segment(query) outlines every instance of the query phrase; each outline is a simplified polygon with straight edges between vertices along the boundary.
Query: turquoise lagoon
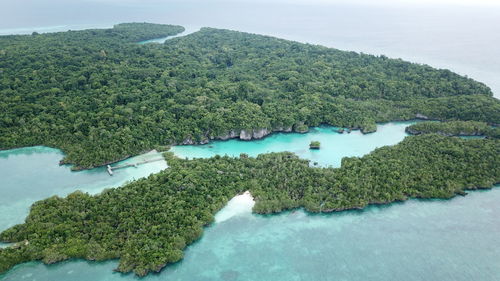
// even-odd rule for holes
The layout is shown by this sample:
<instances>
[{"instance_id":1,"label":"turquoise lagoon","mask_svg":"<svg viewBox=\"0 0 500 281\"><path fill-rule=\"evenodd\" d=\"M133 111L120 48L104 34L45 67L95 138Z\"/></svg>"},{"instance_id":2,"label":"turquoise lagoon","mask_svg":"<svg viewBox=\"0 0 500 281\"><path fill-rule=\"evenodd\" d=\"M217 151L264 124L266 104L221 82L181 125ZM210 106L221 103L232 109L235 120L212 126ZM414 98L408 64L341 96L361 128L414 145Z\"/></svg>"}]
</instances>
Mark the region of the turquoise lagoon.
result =
<instances>
[{"instance_id":1,"label":"turquoise lagoon","mask_svg":"<svg viewBox=\"0 0 500 281\"><path fill-rule=\"evenodd\" d=\"M133 167L115 170L113 176L109 175L104 167L83 171L73 172L68 165L59 166L59 161L63 158L63 154L59 149L37 146L4 151L0 151L0 205L0 230L3 230L15 224L22 223L29 212L29 206L36 201L55 195L64 196L76 190L80 190L93 194L99 193L106 188L116 187L132 180L147 176L152 173L158 172L167 167L166 162L162 161L153 162L141 165L136 168ZM159 153L151 152L113 164L118 165L126 163L133 163L146 159L155 159L160 157Z\"/></svg>"},{"instance_id":2,"label":"turquoise lagoon","mask_svg":"<svg viewBox=\"0 0 500 281\"><path fill-rule=\"evenodd\" d=\"M184 261L168 266L159 274L151 274L141 280L235 280L239 281L252 280L308 280L312 281L333 280L500 280L500 222L498 218L500 211L500 188L488 191L472 192L467 197L458 197L451 200L415 200L381 206L372 206L364 210L315 215L299 210L268 216L251 214L252 203L239 197L232 200L217 214L215 223L206 228L202 238L186 249ZM1 204L0 229L24 220L29 204L52 195L65 195L77 189L98 194L103 188L120 185L127 181L165 168L167 163L161 162L120 170L111 178L103 168L71 173L69 167L57 165L63 154L58 150L42 147L33 147L0 152ZM173 152L182 157L207 157L217 154L238 155L243 152L253 155L265 152L289 150L324 166L338 166L343 156L361 156L380 146L395 144L405 137L404 129L409 123L397 123L379 124L377 133L364 135L357 131L347 134L338 134L333 127L313 128L309 134L274 134L262 140L246 142L234 140L214 142L208 145L173 147ZM75 280L118 281L139 279L132 274L124 275L112 271L117 265L117 261L97 262L72 260L49 266L36 262L22 264L0 276L1 281L28 280L32 281ZM311 140L320 140L323 148L317 153L306 148ZM126 161L141 161L137 157ZM148 155L139 157L156 157Z\"/></svg>"},{"instance_id":3,"label":"turquoise lagoon","mask_svg":"<svg viewBox=\"0 0 500 281\"><path fill-rule=\"evenodd\" d=\"M408 122L394 122L377 125L377 132L369 134L363 135L359 130L355 130L350 133L339 134L336 127L326 126L310 128L309 132L305 134L295 133L274 133L260 140L244 141L237 139L233 139L225 141L218 141L203 145L177 146L172 147L171 151L175 153L178 157L187 158L204 158L211 157L218 154L237 157L242 153L246 153L251 156L256 156L259 154L272 152L287 151L293 152L302 158L311 160L311 162L316 162L321 166L328 166L339 167L343 157L361 156L367 154L376 148L388 145L393 145L403 140L406 135L404 129L409 125L415 123L414 121ZM321 142L321 150L313 150L309 149L309 145L312 140Z\"/></svg>"}]
</instances>

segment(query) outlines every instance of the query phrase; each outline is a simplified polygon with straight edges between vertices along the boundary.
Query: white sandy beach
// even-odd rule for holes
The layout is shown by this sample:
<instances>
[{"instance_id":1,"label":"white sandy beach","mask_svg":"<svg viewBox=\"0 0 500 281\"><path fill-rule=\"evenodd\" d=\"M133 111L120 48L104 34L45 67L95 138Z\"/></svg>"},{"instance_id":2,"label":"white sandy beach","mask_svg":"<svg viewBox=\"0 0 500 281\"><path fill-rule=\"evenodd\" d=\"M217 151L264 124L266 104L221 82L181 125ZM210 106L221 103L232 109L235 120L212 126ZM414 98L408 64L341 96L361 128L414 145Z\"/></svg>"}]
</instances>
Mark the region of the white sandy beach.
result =
<instances>
[{"instance_id":1,"label":"white sandy beach","mask_svg":"<svg viewBox=\"0 0 500 281\"><path fill-rule=\"evenodd\" d=\"M250 214L255 203L253 196L251 195L249 191L245 191L244 193L236 196L231 199L226 206L215 215L215 222L219 223L227 220L233 217L245 214Z\"/></svg>"}]
</instances>

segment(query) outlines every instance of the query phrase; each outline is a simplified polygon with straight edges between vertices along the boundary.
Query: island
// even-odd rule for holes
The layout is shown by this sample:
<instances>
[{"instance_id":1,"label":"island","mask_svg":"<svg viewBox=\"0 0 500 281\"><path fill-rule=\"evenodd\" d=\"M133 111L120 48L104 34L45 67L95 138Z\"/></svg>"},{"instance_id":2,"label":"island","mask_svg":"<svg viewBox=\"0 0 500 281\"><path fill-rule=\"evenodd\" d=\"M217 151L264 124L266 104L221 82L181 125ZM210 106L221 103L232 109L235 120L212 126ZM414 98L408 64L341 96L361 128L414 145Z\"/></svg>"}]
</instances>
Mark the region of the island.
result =
<instances>
[{"instance_id":1,"label":"island","mask_svg":"<svg viewBox=\"0 0 500 281\"><path fill-rule=\"evenodd\" d=\"M164 44L137 44L142 40L177 34L185 29L179 26L140 23L118 24L111 29L95 29L31 35L0 36L0 150L41 144L60 149L66 154L61 164L73 164L74 170L101 166L166 145L207 143L211 140L236 138L247 140L262 138L274 132L307 132L308 128L324 124L369 132L376 130L376 123L412 119L418 117L439 120L479 121L499 125L498 101L486 85L450 71L390 58L344 51L254 34L203 27L199 32L167 40Z\"/></svg>"},{"instance_id":2,"label":"island","mask_svg":"<svg viewBox=\"0 0 500 281\"><path fill-rule=\"evenodd\" d=\"M343 158L341 168L310 167L308 160L300 159L292 153L274 153L260 155L256 158L243 155L239 158L217 156L206 159L185 160L176 158L169 151L164 155L170 167L163 171L119 188L109 189L97 195L91 195L77 191L64 198L55 196L34 204L25 223L13 227L0 234L0 241L15 243L13 247L0 249L0 273L19 263L36 260L49 264L73 258L97 260L119 259L118 272L133 272L140 276L159 271L167 264L179 261L183 256L183 250L202 235L204 227L213 221L215 213L223 207L229 199L248 190L256 200L253 211L257 213L268 214L301 207L310 212L329 212L363 208L371 204L380 204L416 198L450 198L470 189L491 188L493 184L500 182L500 143L499 139L465 139L441 136L435 133L408 137L396 146L382 147L363 157Z\"/></svg>"},{"instance_id":3,"label":"island","mask_svg":"<svg viewBox=\"0 0 500 281\"><path fill-rule=\"evenodd\" d=\"M320 149L320 142L318 141L311 141L310 145L309 146L310 149Z\"/></svg>"},{"instance_id":4,"label":"island","mask_svg":"<svg viewBox=\"0 0 500 281\"><path fill-rule=\"evenodd\" d=\"M208 143L212 140L236 138L250 140L262 138L274 132L306 132L311 127L326 124L368 133L376 130L376 123L398 120L424 119L446 121L417 124L408 130L416 134L393 146L379 148L364 157L344 157L340 168L311 167L309 162L289 152L262 154L254 158L242 153L240 157L215 156L207 159L180 160L167 151L164 156L170 166L158 174L92 195L78 191L63 198L56 196L34 203L25 222L0 233L0 241L15 244L0 250L0 274L22 262L39 261L49 264L75 258L100 261L118 258L117 271L143 276L183 259L183 249L201 237L204 227L212 222L215 214L234 196L249 190L256 201L253 211L260 214L269 214L297 208L316 213L360 209L372 204L382 204L414 198L450 198L470 190L490 188L500 181L500 139L487 128L500 124L500 101L492 97L491 90L484 84L448 71L385 57L361 54L241 32L207 28L189 35L168 40L163 44L137 44L143 40L177 34L184 29L178 26L128 23L110 28L42 34L0 36L0 149L37 145L57 147L66 153L62 164L73 164L76 170L105 165L151 149L173 145ZM470 139L449 136L462 132L463 122L482 122L475 130L488 133L488 138Z\"/></svg>"}]
</instances>

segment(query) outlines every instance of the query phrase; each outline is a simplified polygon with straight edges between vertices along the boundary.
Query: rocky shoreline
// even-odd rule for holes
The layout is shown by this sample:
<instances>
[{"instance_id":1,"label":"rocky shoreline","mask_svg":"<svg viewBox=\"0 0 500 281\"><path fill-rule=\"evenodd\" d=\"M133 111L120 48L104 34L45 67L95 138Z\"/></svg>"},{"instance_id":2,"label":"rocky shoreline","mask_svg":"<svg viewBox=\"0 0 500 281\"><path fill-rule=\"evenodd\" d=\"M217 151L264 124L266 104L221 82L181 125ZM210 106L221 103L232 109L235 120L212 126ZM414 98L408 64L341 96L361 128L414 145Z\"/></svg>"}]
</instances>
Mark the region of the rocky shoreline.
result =
<instances>
[{"instance_id":1,"label":"rocky shoreline","mask_svg":"<svg viewBox=\"0 0 500 281\"><path fill-rule=\"evenodd\" d=\"M193 140L191 137L187 138L183 141L176 145L185 145L206 144L213 140L221 140L238 139L247 141L252 140L261 139L273 133L278 132L289 132L306 133L310 130L308 128L304 130L305 129L295 128L291 126L289 127L279 127L271 130L267 128L262 128L247 130L249 129L237 130L232 130L227 133L226 134L214 137L212 136L206 137L200 141Z\"/></svg>"},{"instance_id":2,"label":"rocky shoreline","mask_svg":"<svg viewBox=\"0 0 500 281\"><path fill-rule=\"evenodd\" d=\"M287 127L280 127L273 129L264 128L252 129L232 130L227 133L226 134L214 137L215 136L205 136L205 138L199 141L194 140L191 136L179 143L175 143L172 145L193 145L206 144L213 140L221 140L238 139L247 141L261 139L273 133L281 132L288 133L294 132L303 134L309 132L309 127L304 124L298 124L298 125ZM364 128L360 127L354 127L350 128L340 128L337 133L350 133L354 130L360 130L362 134L367 134L372 133L377 131L375 130L368 130Z\"/></svg>"}]
</instances>

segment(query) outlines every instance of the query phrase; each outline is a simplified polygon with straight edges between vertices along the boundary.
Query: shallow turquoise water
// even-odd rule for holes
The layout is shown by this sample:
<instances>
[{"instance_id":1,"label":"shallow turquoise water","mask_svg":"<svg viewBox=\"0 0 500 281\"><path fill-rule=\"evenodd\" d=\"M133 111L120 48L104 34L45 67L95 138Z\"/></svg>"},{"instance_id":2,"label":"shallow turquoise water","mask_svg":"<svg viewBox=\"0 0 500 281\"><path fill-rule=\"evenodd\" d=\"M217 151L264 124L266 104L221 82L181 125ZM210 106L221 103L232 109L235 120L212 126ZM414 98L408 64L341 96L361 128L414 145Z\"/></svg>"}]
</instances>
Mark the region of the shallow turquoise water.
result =
<instances>
[{"instance_id":1,"label":"shallow turquoise water","mask_svg":"<svg viewBox=\"0 0 500 281\"><path fill-rule=\"evenodd\" d=\"M343 157L360 156L367 154L376 148L387 145L393 145L403 140L406 135L404 131L405 127L415 122L394 122L383 124L379 124L375 133L364 135L358 130L348 133L340 134L336 132L338 128L329 126L311 128L309 133L305 134L295 133L276 133L259 140L247 141L243 141L235 139L224 141L218 141L203 145L175 146L171 149L177 156L191 158L195 157L200 158L212 157L217 154L221 155L238 156L242 153L246 153L251 156L255 156L262 153L285 151L290 151L295 153L302 158L309 159L313 162L317 162L321 166L328 166L339 167ZM321 142L321 150L310 150L309 145L312 140L316 140Z\"/></svg>"},{"instance_id":2,"label":"shallow turquoise water","mask_svg":"<svg viewBox=\"0 0 500 281\"><path fill-rule=\"evenodd\" d=\"M250 210L208 227L202 239L188 248L182 262L167 267L159 274L150 275L140 280L195 280L199 281L218 280L267 280L280 281L303 280L317 281L328 280L432 281L450 280L463 281L476 280L489 281L500 280L500 225L498 217L500 210L500 187L490 191L474 192L465 197L458 197L451 200L413 201L385 206L371 207L364 211L350 211L327 215L311 215L298 211L269 216L250 215ZM139 280L132 275L124 275L111 272L117 265L116 261L103 262L69 261L59 264L48 266L33 262L17 266L1 279L6 281L31 280L43 281L62 280L82 281L87 280L110 281Z\"/></svg>"},{"instance_id":3,"label":"shallow turquoise water","mask_svg":"<svg viewBox=\"0 0 500 281\"><path fill-rule=\"evenodd\" d=\"M61 166L57 163L64 157L61 150L38 146L4 151L0 151L0 231L15 224L22 223L28 213L29 207L33 202L55 195L64 196L76 190L80 190L94 194L100 192L105 188L116 187L134 179L140 178L168 167L165 161L153 162L139 166L115 170L114 176L109 176L104 167L84 171L72 172L69 165ZM147 153L118 163L120 164L136 162L145 159L155 159L159 157L158 153Z\"/></svg>"},{"instance_id":4,"label":"shallow turquoise water","mask_svg":"<svg viewBox=\"0 0 500 281\"><path fill-rule=\"evenodd\" d=\"M184 261L168 266L159 274L150 275L140 280L239 280L287 280L411 280L500 280L500 222L497 215L500 211L500 189L496 188L490 191L473 192L467 196L446 200L409 201L404 203L370 207L363 211L350 211L325 215L311 215L299 210L271 216L252 215L249 202L231 202L216 217L216 222L206 229L202 238L186 249ZM62 156L59 150L42 147L33 147L0 152L0 191L3 195L0 199L0 230L22 221L31 202L56 194L64 195L76 189L96 193L107 187L119 185L128 180L161 170L167 166L164 162L156 162L134 168L118 170L113 178L102 168L80 172L70 172L69 167L57 165ZM309 134L274 134L262 140L247 142L234 140L215 142L209 145L173 147L173 152L184 157L207 157L216 153L238 155L243 152L253 155L264 152L290 150L321 164L337 166L342 156L361 156L379 146L397 143L405 137L404 129L409 123L390 123L378 126L378 133L366 135L356 132L349 134L337 134L332 127L315 128ZM21 264L0 277L2 281L19 281L87 280L106 281L138 280L136 276L113 273L118 261L96 262L73 260L49 266L36 262ZM312 139L321 141L322 149L317 153L306 148ZM158 156L149 155L127 160L131 163L139 158Z\"/></svg>"}]
</instances>

